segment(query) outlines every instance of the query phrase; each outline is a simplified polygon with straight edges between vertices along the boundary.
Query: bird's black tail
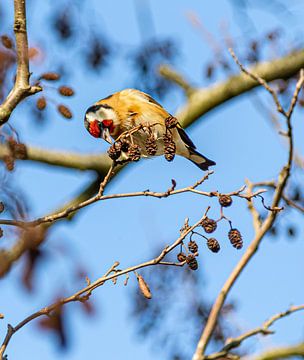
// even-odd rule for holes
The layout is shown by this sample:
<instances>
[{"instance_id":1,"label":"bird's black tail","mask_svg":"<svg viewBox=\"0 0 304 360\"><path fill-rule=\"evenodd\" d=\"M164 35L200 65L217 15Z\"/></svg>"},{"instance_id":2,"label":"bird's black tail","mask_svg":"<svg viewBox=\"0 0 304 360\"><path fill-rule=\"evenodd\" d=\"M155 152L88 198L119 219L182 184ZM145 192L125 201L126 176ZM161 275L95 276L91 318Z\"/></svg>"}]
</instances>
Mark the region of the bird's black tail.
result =
<instances>
[{"instance_id":1,"label":"bird's black tail","mask_svg":"<svg viewBox=\"0 0 304 360\"><path fill-rule=\"evenodd\" d=\"M198 152L194 149L193 148L189 148L190 156L189 155L189 160L191 161L200 168L200 169L205 171L208 170L209 166L212 166L217 164L213 161L207 158Z\"/></svg>"}]
</instances>

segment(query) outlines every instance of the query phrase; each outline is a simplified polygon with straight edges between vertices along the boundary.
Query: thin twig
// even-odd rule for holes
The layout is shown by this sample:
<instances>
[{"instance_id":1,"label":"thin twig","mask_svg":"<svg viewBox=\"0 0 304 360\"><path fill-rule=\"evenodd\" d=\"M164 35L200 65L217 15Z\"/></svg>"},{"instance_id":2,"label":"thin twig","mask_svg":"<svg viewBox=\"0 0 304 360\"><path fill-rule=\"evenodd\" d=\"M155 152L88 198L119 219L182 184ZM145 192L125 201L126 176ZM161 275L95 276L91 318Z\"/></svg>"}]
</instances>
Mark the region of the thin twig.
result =
<instances>
[{"instance_id":1,"label":"thin twig","mask_svg":"<svg viewBox=\"0 0 304 360\"><path fill-rule=\"evenodd\" d=\"M275 332L269 329L276 321L285 317L293 313L304 309L304 305L300 305L298 306L292 306L287 310L283 312L276 314L267 320L259 327L253 329L237 337L227 339L227 340L223 348L218 352L205 356L204 360L213 360L221 358L226 356L231 350L240 346L244 340L245 340L258 334L267 335L272 334Z\"/></svg>"},{"instance_id":2,"label":"thin twig","mask_svg":"<svg viewBox=\"0 0 304 360\"><path fill-rule=\"evenodd\" d=\"M278 212L276 211L270 211L268 215L260 227L251 243L248 247L240 260L227 279L213 305L205 326L198 343L192 360L201 360L205 358L205 352L217 323L220 312L227 296L236 281L256 252L264 236L272 226L277 216ZM230 51L232 56L243 72L260 83L272 96L277 106L277 110L285 116L288 133L287 131L288 143L288 158L286 164L282 168L279 174L275 191L273 196L271 208L274 209L278 208L288 181L290 175L290 171L293 159L293 135L291 119L292 112L298 97L299 89L304 85L303 72L301 72L289 109L288 113L285 112L278 99L275 92L264 80L248 71L240 62L232 50Z\"/></svg>"},{"instance_id":3,"label":"thin twig","mask_svg":"<svg viewBox=\"0 0 304 360\"><path fill-rule=\"evenodd\" d=\"M23 228L40 225L46 223L50 223L69 216L73 213L80 209L99 201L103 201L111 199L145 196L150 197L162 198L187 192L191 192L208 197L217 197L221 194L217 191L206 192L197 190L196 188L209 178L213 171L210 171L205 174L203 178L198 181L193 185L183 188L175 190L170 189L164 192L153 192L148 190L130 193L115 194L103 195L104 189L110 179L113 175L114 166L111 166L100 187L98 194L82 202L73 205L59 212L30 221L24 221L0 219L0 224L23 227ZM242 193L244 186L240 189L229 193L226 195L234 196L248 200L249 200L265 192L265 189L260 189L253 193Z\"/></svg>"},{"instance_id":4,"label":"thin twig","mask_svg":"<svg viewBox=\"0 0 304 360\"><path fill-rule=\"evenodd\" d=\"M234 60L240 68L242 72L243 72L251 78L256 81L268 91L271 95L277 107L277 111L284 115L285 116L287 115L282 106L279 100L275 90L262 78L246 69L240 62L236 55L235 54L232 48L229 48L229 51Z\"/></svg>"},{"instance_id":5,"label":"thin twig","mask_svg":"<svg viewBox=\"0 0 304 360\"><path fill-rule=\"evenodd\" d=\"M166 255L182 243L189 233L199 226L206 215L204 214L195 224L182 232L176 241L169 246L165 247L158 256L146 262L121 270L115 270L119 263L120 262L115 262L106 273L105 275L92 283L87 279L87 286L68 297L63 298L48 306L43 308L36 312L30 315L13 327L9 323L5 338L0 349L0 359L2 359L8 345L13 335L28 323L37 318L44 315L49 315L56 309L68 303L78 301L83 302L88 300L93 290L101 286L106 282L142 268L150 266L159 265L176 266L176 263L163 261ZM186 262L182 262L179 266L183 266Z\"/></svg>"}]
</instances>

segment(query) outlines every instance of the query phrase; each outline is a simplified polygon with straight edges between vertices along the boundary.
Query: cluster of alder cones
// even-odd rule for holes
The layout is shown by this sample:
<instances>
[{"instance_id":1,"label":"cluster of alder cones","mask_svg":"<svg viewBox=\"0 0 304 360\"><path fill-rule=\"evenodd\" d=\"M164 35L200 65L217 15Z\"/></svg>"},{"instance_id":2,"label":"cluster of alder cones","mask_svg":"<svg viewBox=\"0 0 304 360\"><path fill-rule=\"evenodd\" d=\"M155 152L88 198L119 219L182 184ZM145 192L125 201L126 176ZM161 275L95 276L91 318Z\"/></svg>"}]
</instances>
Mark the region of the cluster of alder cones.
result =
<instances>
[{"instance_id":1,"label":"cluster of alder cones","mask_svg":"<svg viewBox=\"0 0 304 360\"><path fill-rule=\"evenodd\" d=\"M184 262L188 265L191 270L198 270L198 263L196 258L198 254L199 247L196 241L192 240L192 236L196 234L206 239L206 244L209 250L215 253L219 252L220 248L220 245L218 241L214 236L209 238L197 232L193 231L192 232L186 249L186 253L181 251L177 255L177 260L180 262ZM233 247L239 250L243 247L243 241L242 236L240 232L237 228L232 227L229 220L230 228L228 234L228 238ZM217 221L206 216L200 223L201 226L207 234L211 234L217 230L217 224L222 218ZM227 207L231 206L232 202L232 198L230 195L220 194L218 197L219 202L222 207ZM190 229L188 225L181 230L185 230Z\"/></svg>"},{"instance_id":2,"label":"cluster of alder cones","mask_svg":"<svg viewBox=\"0 0 304 360\"><path fill-rule=\"evenodd\" d=\"M46 72L41 75L38 80L37 85L40 85L41 81L52 81L52 82L60 80L61 75L55 72ZM56 108L60 115L67 119L72 119L73 115L71 111L66 105L62 104L58 104L57 103ZM71 87L63 85L56 88L59 95L63 96L64 97L70 97L74 95L75 94L74 90ZM46 97L45 96L41 96L37 99L36 103L36 107L39 111L43 111L47 108L48 102Z\"/></svg>"},{"instance_id":3,"label":"cluster of alder cones","mask_svg":"<svg viewBox=\"0 0 304 360\"><path fill-rule=\"evenodd\" d=\"M124 162L122 161L118 161L123 152L127 160L124 161L138 161L141 156L141 150L140 146L131 142L125 138L121 138L114 143L108 150L108 154L111 159L117 163ZM164 156L167 161L171 161L174 159L176 151L176 146L173 137L171 129L177 125L177 120L174 116L170 116L165 120L166 130L165 134L163 135L164 151ZM157 153L157 141L152 133L147 136L145 144L145 148L148 155L153 156Z\"/></svg>"}]
</instances>

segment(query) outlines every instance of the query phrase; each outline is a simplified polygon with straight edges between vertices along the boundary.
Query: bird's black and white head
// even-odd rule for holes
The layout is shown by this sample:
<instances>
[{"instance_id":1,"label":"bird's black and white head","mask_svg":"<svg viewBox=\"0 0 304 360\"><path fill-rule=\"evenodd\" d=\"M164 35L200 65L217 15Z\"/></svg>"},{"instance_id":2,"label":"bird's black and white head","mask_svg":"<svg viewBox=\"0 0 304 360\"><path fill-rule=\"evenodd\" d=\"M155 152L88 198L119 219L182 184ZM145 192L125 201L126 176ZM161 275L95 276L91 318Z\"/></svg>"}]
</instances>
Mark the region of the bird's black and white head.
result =
<instances>
[{"instance_id":1,"label":"bird's black and white head","mask_svg":"<svg viewBox=\"0 0 304 360\"><path fill-rule=\"evenodd\" d=\"M97 138L102 138L106 141L111 144L112 140L111 136L115 133L118 121L117 115L111 106L106 104L97 104L88 108L85 115L84 123L86 128L91 135Z\"/></svg>"}]
</instances>

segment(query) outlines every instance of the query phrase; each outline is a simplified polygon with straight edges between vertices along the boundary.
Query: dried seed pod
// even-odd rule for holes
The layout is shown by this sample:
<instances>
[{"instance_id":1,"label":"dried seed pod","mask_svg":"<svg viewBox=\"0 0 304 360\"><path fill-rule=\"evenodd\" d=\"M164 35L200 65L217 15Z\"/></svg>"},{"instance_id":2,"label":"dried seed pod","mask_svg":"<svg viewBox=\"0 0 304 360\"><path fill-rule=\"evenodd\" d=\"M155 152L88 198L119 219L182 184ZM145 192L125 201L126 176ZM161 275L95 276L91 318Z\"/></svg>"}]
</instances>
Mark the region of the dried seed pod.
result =
<instances>
[{"instance_id":1,"label":"dried seed pod","mask_svg":"<svg viewBox=\"0 0 304 360\"><path fill-rule=\"evenodd\" d=\"M3 231L1 227L0 228L0 239L3 235Z\"/></svg>"},{"instance_id":2,"label":"dried seed pod","mask_svg":"<svg viewBox=\"0 0 304 360\"><path fill-rule=\"evenodd\" d=\"M4 47L8 49L13 49L14 47L14 43L12 39L12 38L7 35L2 35L1 38L1 42Z\"/></svg>"},{"instance_id":3,"label":"dried seed pod","mask_svg":"<svg viewBox=\"0 0 304 360\"><path fill-rule=\"evenodd\" d=\"M215 231L217 227L217 225L216 221L207 217L202 220L201 224L204 229L206 233L211 233Z\"/></svg>"},{"instance_id":4,"label":"dried seed pod","mask_svg":"<svg viewBox=\"0 0 304 360\"><path fill-rule=\"evenodd\" d=\"M137 274L137 277L139 288L141 292L145 298L150 299L152 298L152 295L149 287L141 275Z\"/></svg>"},{"instance_id":5,"label":"dried seed pod","mask_svg":"<svg viewBox=\"0 0 304 360\"><path fill-rule=\"evenodd\" d=\"M13 171L14 169L14 157L10 155L4 155L3 158L3 160L5 164L8 171Z\"/></svg>"},{"instance_id":6,"label":"dried seed pod","mask_svg":"<svg viewBox=\"0 0 304 360\"><path fill-rule=\"evenodd\" d=\"M187 258L186 254L182 252L181 252L177 254L177 260L180 262L184 262Z\"/></svg>"},{"instance_id":7,"label":"dried seed pod","mask_svg":"<svg viewBox=\"0 0 304 360\"><path fill-rule=\"evenodd\" d=\"M71 119L73 117L72 113L69 108L64 105L61 104L57 106L57 109L60 114L64 117L68 119Z\"/></svg>"},{"instance_id":8,"label":"dried seed pod","mask_svg":"<svg viewBox=\"0 0 304 360\"><path fill-rule=\"evenodd\" d=\"M46 97L41 96L43 97L39 97L36 102L36 108L41 111L42 111L46 108L47 104L47 102L45 98Z\"/></svg>"},{"instance_id":9,"label":"dried seed pod","mask_svg":"<svg viewBox=\"0 0 304 360\"><path fill-rule=\"evenodd\" d=\"M211 251L215 253L219 252L220 248L220 245L218 241L216 240L218 239L213 238L209 238L207 241L207 246Z\"/></svg>"},{"instance_id":10,"label":"dried seed pod","mask_svg":"<svg viewBox=\"0 0 304 360\"><path fill-rule=\"evenodd\" d=\"M188 265L191 270L197 270L198 268L198 263L195 257L195 255L191 254L189 254L186 259L186 261Z\"/></svg>"},{"instance_id":11,"label":"dried seed pod","mask_svg":"<svg viewBox=\"0 0 304 360\"><path fill-rule=\"evenodd\" d=\"M127 154L130 161L138 161L140 159L141 155L140 147L136 144L131 144L129 147Z\"/></svg>"},{"instance_id":12,"label":"dried seed pod","mask_svg":"<svg viewBox=\"0 0 304 360\"><path fill-rule=\"evenodd\" d=\"M190 240L188 244L188 248L190 252L194 253L198 252L198 246L196 242L192 240Z\"/></svg>"},{"instance_id":13,"label":"dried seed pod","mask_svg":"<svg viewBox=\"0 0 304 360\"><path fill-rule=\"evenodd\" d=\"M58 88L58 92L63 96L68 96L66 97L72 96L74 95L74 91L71 87L65 86L61 86Z\"/></svg>"},{"instance_id":14,"label":"dried seed pod","mask_svg":"<svg viewBox=\"0 0 304 360\"><path fill-rule=\"evenodd\" d=\"M2 213L5 209L4 203L1 201L0 204L0 213Z\"/></svg>"},{"instance_id":15,"label":"dried seed pod","mask_svg":"<svg viewBox=\"0 0 304 360\"><path fill-rule=\"evenodd\" d=\"M148 155L153 156L157 153L157 143L155 138L152 134L151 136L147 137L145 145L146 150L148 154Z\"/></svg>"},{"instance_id":16,"label":"dried seed pod","mask_svg":"<svg viewBox=\"0 0 304 360\"><path fill-rule=\"evenodd\" d=\"M121 144L120 142L116 142L109 148L107 152L110 158L114 161L118 159L120 157L121 153Z\"/></svg>"},{"instance_id":17,"label":"dried seed pod","mask_svg":"<svg viewBox=\"0 0 304 360\"><path fill-rule=\"evenodd\" d=\"M243 246L243 242L241 234L239 230L235 228L234 228L230 230L228 234L228 237L233 247L235 247L237 249L241 249Z\"/></svg>"},{"instance_id":18,"label":"dried seed pod","mask_svg":"<svg viewBox=\"0 0 304 360\"><path fill-rule=\"evenodd\" d=\"M221 206L226 207L227 207L231 206L232 202L232 197L229 195L220 194L218 199Z\"/></svg>"},{"instance_id":19,"label":"dried seed pod","mask_svg":"<svg viewBox=\"0 0 304 360\"><path fill-rule=\"evenodd\" d=\"M178 121L174 116L170 116L166 118L165 121L165 126L169 129L176 127L178 123Z\"/></svg>"},{"instance_id":20,"label":"dried seed pod","mask_svg":"<svg viewBox=\"0 0 304 360\"><path fill-rule=\"evenodd\" d=\"M56 81L60 79L60 75L58 73L54 72L45 72L47 73L43 73L40 77L40 79L43 79L49 81Z\"/></svg>"},{"instance_id":21,"label":"dried seed pod","mask_svg":"<svg viewBox=\"0 0 304 360\"><path fill-rule=\"evenodd\" d=\"M167 132L169 133L164 134L163 138L164 144L164 154L165 158L167 161L171 161L174 159L176 151L176 146L171 133Z\"/></svg>"}]
</instances>

